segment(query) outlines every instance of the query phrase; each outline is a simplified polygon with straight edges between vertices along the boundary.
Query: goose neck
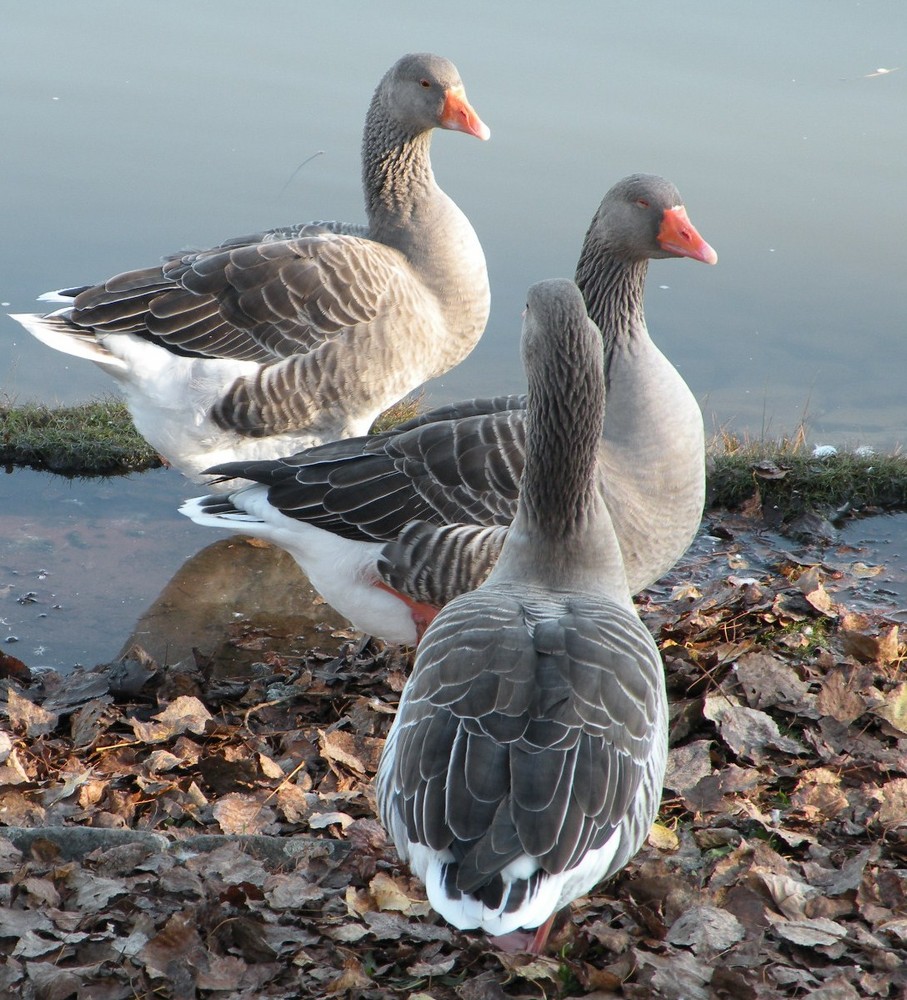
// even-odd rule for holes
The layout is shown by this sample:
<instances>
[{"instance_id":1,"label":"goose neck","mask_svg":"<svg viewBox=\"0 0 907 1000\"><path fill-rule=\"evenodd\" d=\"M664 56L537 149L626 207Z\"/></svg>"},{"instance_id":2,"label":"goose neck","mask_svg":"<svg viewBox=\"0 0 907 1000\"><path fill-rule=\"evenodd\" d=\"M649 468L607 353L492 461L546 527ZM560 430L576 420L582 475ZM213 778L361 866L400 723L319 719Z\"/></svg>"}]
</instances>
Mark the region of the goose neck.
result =
<instances>
[{"instance_id":1,"label":"goose neck","mask_svg":"<svg viewBox=\"0 0 907 1000\"><path fill-rule=\"evenodd\" d=\"M598 326L601 331L607 355L611 350L629 348L634 340L647 335L644 316L643 300L648 264L648 259L630 260L621 257L607 247L587 237L576 271L576 282L584 297L590 317Z\"/></svg>"},{"instance_id":2,"label":"goose neck","mask_svg":"<svg viewBox=\"0 0 907 1000\"><path fill-rule=\"evenodd\" d=\"M431 129L413 134L388 116L376 94L368 113L363 138L363 184L371 233L379 238L407 225L420 206L438 191L430 161Z\"/></svg>"},{"instance_id":3,"label":"goose neck","mask_svg":"<svg viewBox=\"0 0 907 1000\"><path fill-rule=\"evenodd\" d=\"M585 533L595 509L597 455L605 404L601 364L576 364L587 352L580 349L560 352L543 371L530 371L527 400L525 469L522 480L521 496L526 518L540 534L557 539Z\"/></svg>"}]
</instances>

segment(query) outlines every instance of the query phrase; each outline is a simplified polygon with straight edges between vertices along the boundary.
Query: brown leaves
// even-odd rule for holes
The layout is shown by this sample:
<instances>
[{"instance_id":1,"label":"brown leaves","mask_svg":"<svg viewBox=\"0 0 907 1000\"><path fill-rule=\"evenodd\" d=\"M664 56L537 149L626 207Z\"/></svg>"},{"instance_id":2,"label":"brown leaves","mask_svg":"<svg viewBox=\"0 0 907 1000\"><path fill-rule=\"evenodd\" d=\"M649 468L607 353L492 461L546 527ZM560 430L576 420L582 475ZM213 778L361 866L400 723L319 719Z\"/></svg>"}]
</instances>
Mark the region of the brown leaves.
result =
<instances>
[{"instance_id":1,"label":"brown leaves","mask_svg":"<svg viewBox=\"0 0 907 1000\"><path fill-rule=\"evenodd\" d=\"M845 653L862 662L884 664L896 663L900 656L900 640L899 629L896 624L884 629L880 635L872 635L869 631L870 626L865 615L847 614L842 624L842 635Z\"/></svg>"},{"instance_id":2,"label":"brown leaves","mask_svg":"<svg viewBox=\"0 0 907 1000\"><path fill-rule=\"evenodd\" d=\"M907 778L898 778L884 784L879 793L882 801L875 819L885 831L893 831L899 828L907 830Z\"/></svg>"},{"instance_id":3,"label":"brown leaves","mask_svg":"<svg viewBox=\"0 0 907 1000\"><path fill-rule=\"evenodd\" d=\"M8 693L7 714L11 728L29 737L41 736L53 731L59 720L58 715L45 709L26 698L19 695L14 688L10 688Z\"/></svg>"},{"instance_id":4,"label":"brown leaves","mask_svg":"<svg viewBox=\"0 0 907 1000\"><path fill-rule=\"evenodd\" d=\"M319 745L322 757L330 763L342 765L360 778L370 773L375 773L384 741L367 737L358 737L346 732L335 730L325 733L319 733Z\"/></svg>"},{"instance_id":5,"label":"brown leaves","mask_svg":"<svg viewBox=\"0 0 907 1000\"><path fill-rule=\"evenodd\" d=\"M174 913L166 922L159 932L153 936L135 956L151 980L162 979L173 983L173 993L191 997L193 984L198 985L196 972L200 966L207 966L205 951L197 926L197 915L191 910Z\"/></svg>"},{"instance_id":6,"label":"brown leaves","mask_svg":"<svg viewBox=\"0 0 907 1000\"><path fill-rule=\"evenodd\" d=\"M766 713L739 704L734 696L719 692L706 698L703 709L706 718L717 723L725 743L737 754L759 763L768 760L770 750L779 750L795 755L803 749L797 741L782 735L775 721Z\"/></svg>"},{"instance_id":7,"label":"brown leaves","mask_svg":"<svg viewBox=\"0 0 907 1000\"><path fill-rule=\"evenodd\" d=\"M376 909L384 911L396 911L408 916L427 916L432 910L425 899L424 890L420 887L406 887L385 873L380 872L369 882L369 893ZM415 897L408 894L415 889Z\"/></svg>"},{"instance_id":8,"label":"brown leaves","mask_svg":"<svg viewBox=\"0 0 907 1000\"><path fill-rule=\"evenodd\" d=\"M129 720L139 741L147 743L164 742L185 732L204 734L207 726L212 720L212 716L198 698L190 696L182 696L177 698L161 712L152 717L152 721L146 723L136 719Z\"/></svg>"},{"instance_id":9,"label":"brown leaves","mask_svg":"<svg viewBox=\"0 0 907 1000\"><path fill-rule=\"evenodd\" d=\"M812 823L821 822L839 817L849 806L849 800L842 790L840 773L827 768L816 768L802 772L796 788L791 797L791 807L808 819Z\"/></svg>"},{"instance_id":10,"label":"brown leaves","mask_svg":"<svg viewBox=\"0 0 907 1000\"><path fill-rule=\"evenodd\" d=\"M824 586L824 576L818 568L814 566L802 573L796 581L798 590L804 595L806 600L815 610L824 615L837 616L834 603Z\"/></svg>"},{"instance_id":11,"label":"brown leaves","mask_svg":"<svg viewBox=\"0 0 907 1000\"><path fill-rule=\"evenodd\" d=\"M481 935L457 933L431 911L421 885L398 860L375 816L371 783L409 666L400 655L344 639L293 661L267 650L263 633L233 636L255 663L247 674L218 679L216 661L163 670L134 650L137 680L114 684L109 671L6 681L5 725L0 736L0 873L0 995L67 999L79 992L105 1000L157 995L192 998L402 996L427 1000L584 996L630 1000L766 1000L803 995L828 1000L898 996L907 991L907 690L899 635L890 620L847 609L841 575L815 555L772 550L764 536L741 539L719 530L641 603L645 619L662 642L671 701L672 739L661 815L641 853L624 871L559 917L546 956L501 953Z\"/></svg>"},{"instance_id":12,"label":"brown leaves","mask_svg":"<svg viewBox=\"0 0 907 1000\"><path fill-rule=\"evenodd\" d=\"M745 929L738 919L725 909L706 905L697 905L687 910L671 926L666 939L670 944L690 948L694 954L715 955L728 949L744 937Z\"/></svg>"},{"instance_id":13,"label":"brown leaves","mask_svg":"<svg viewBox=\"0 0 907 1000\"><path fill-rule=\"evenodd\" d=\"M0 990L19 992L24 983L49 983L46 956L53 955L62 996L70 996L72 982L103 996L166 995L264 995L280 981L291 996L342 995L373 983L371 972L344 949L352 944L396 950L398 956L382 965L384 983L450 975L459 961L452 931L433 917L421 886L406 873L394 873L384 832L372 817L370 784L394 710L401 671L397 655L364 655L358 642L339 656L313 657L304 671L274 660L267 669L267 690L253 679L233 686L235 701L227 703L221 686L206 690L201 675L192 673L196 694L176 693L170 702L114 704L103 678L85 675L74 681L50 679L48 686L71 720L89 710L96 729L87 742L83 724L68 729L64 717L41 706L47 690L10 691L8 713L16 723L0 736L0 808L6 821L26 828L55 822L45 841L28 830L9 830L30 854L20 857L11 844L0 839L0 866L16 872L15 916L0 922L0 939L19 949L0 973ZM115 825L135 842L112 847L96 824ZM187 683L165 680L158 690L181 691ZM168 830L172 838L155 837L136 828ZM273 697L282 682L286 693L278 709ZM90 935L94 967L83 961ZM350 912L343 900L350 892L359 909ZM75 753L77 734L84 747Z\"/></svg>"},{"instance_id":14,"label":"brown leaves","mask_svg":"<svg viewBox=\"0 0 907 1000\"><path fill-rule=\"evenodd\" d=\"M276 819L276 813L264 805L265 797L230 793L221 797L212 807L211 814L225 834L260 834L270 828Z\"/></svg>"},{"instance_id":15,"label":"brown leaves","mask_svg":"<svg viewBox=\"0 0 907 1000\"><path fill-rule=\"evenodd\" d=\"M896 736L907 736L907 680L885 693L883 703L874 709L874 714L888 723Z\"/></svg>"},{"instance_id":16,"label":"brown leaves","mask_svg":"<svg viewBox=\"0 0 907 1000\"><path fill-rule=\"evenodd\" d=\"M816 706L821 716L830 717L841 723L848 724L857 719L867 708L866 698L858 691L861 676L866 684L871 684L872 678L846 666L832 668L820 682L820 690L817 697Z\"/></svg>"},{"instance_id":17,"label":"brown leaves","mask_svg":"<svg viewBox=\"0 0 907 1000\"><path fill-rule=\"evenodd\" d=\"M28 684L31 680L31 673L24 662L0 649L0 678L8 678L13 679L22 684Z\"/></svg>"},{"instance_id":18,"label":"brown leaves","mask_svg":"<svg viewBox=\"0 0 907 1000\"><path fill-rule=\"evenodd\" d=\"M815 716L814 695L810 692L810 683L802 679L794 664L779 657L763 652L751 652L740 656L733 665L739 683L743 690L747 703L755 709L778 707L801 716Z\"/></svg>"},{"instance_id":19,"label":"brown leaves","mask_svg":"<svg viewBox=\"0 0 907 1000\"><path fill-rule=\"evenodd\" d=\"M834 592L842 574L823 570L819 560L779 561L780 575L758 559L758 547L741 554L730 532L725 547L717 546L709 558L719 567L712 581L703 569L702 550L690 557L697 567L696 592L668 578L665 591L682 599L646 606L663 635L672 701L672 741L668 766L663 814L671 815L680 846L661 855L677 871L698 872L699 888L684 901L652 909L652 902L639 903L635 915L662 944L648 953L630 938L633 974L622 982L625 995L752 997L799 995L836 997L896 995L907 988L907 909L907 737L907 691L897 628L876 616L849 612ZM718 967L706 959L710 948L721 948ZM635 883L626 875L619 882L633 894ZM665 873L652 879L668 893Z\"/></svg>"}]
</instances>

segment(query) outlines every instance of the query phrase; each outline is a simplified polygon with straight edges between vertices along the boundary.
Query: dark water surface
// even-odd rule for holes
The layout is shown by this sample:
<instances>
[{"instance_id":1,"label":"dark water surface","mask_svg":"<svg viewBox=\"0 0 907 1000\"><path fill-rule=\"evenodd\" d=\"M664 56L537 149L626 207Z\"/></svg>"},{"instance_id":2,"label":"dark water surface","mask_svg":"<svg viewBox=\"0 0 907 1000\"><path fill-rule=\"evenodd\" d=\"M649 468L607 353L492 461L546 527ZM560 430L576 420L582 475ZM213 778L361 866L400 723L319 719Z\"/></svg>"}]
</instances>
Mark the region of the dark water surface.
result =
<instances>
[{"instance_id":1,"label":"dark water surface","mask_svg":"<svg viewBox=\"0 0 907 1000\"><path fill-rule=\"evenodd\" d=\"M183 660L197 647L208 653L221 646L230 626L242 622L283 629L292 637L311 638L316 626L343 627L347 624L318 599L290 557L281 551L241 541L225 532L202 529L176 513L176 506L192 491L178 473L162 470L114 479L73 480L22 470L0 478L0 649L34 667L48 666L58 669L109 662L136 642L161 663Z\"/></svg>"},{"instance_id":2,"label":"dark water surface","mask_svg":"<svg viewBox=\"0 0 907 1000\"><path fill-rule=\"evenodd\" d=\"M880 606L888 609L887 614L895 621L907 625L907 512L869 517L849 522L842 530L840 536L840 554L845 563L842 569L848 577L856 580L855 588L859 590L859 602L853 610L878 610Z\"/></svg>"},{"instance_id":3,"label":"dark water surface","mask_svg":"<svg viewBox=\"0 0 907 1000\"><path fill-rule=\"evenodd\" d=\"M175 512L184 491L184 481L177 473L158 471L114 479L75 480L23 470L0 476L0 641L4 650L33 666L93 665L114 658L139 616L192 552L218 538L216 532L203 533Z\"/></svg>"},{"instance_id":4,"label":"dark water surface","mask_svg":"<svg viewBox=\"0 0 907 1000\"><path fill-rule=\"evenodd\" d=\"M455 134L438 134L432 154L439 181L470 217L485 247L493 289L492 319L481 344L462 366L429 386L429 402L519 390L518 331L526 287L540 278L572 274L585 229L605 189L630 171L660 172L678 183L695 224L721 257L713 269L686 260L653 263L646 308L652 335L681 371L702 404L707 425L759 437L790 431L805 414L812 442L893 447L905 440L907 149L907 6L900 0L765 0L757 5L665 0L568 0L560 4L497 5L464 0L454 9L405 0L392 4L221 1L210 3L32 0L5 6L0 21L0 394L49 402L79 401L111 391L112 383L92 365L58 354L31 340L5 313L35 310L38 293L149 264L168 252L283 223L320 218L363 219L358 148L365 109L381 73L405 51L434 49L457 62L473 104L493 131L488 144ZM0 480L0 635L29 662L92 662L110 657L182 562L218 537L179 518L174 508L195 490L169 472L85 485L18 471ZM903 520L889 519L874 543L895 558L905 551Z\"/></svg>"},{"instance_id":5,"label":"dark water surface","mask_svg":"<svg viewBox=\"0 0 907 1000\"><path fill-rule=\"evenodd\" d=\"M194 646L208 653L223 649L225 633L238 621L287 632L291 650L318 636L319 626L342 627L345 623L318 600L291 558L282 552L237 541L233 535L197 526L174 512L184 497L198 493L175 472L160 470L118 479L72 481L56 476L20 470L0 478L0 649L34 667L46 666L66 670L77 664L88 666L110 661L136 641L161 662L176 662L190 655ZM834 598L852 610L883 611L895 621L907 621L907 514L875 516L846 523L837 542L822 551L822 565L843 575L833 586ZM799 551L790 541L762 539L753 545L753 561L747 566L698 562L694 553L708 551L708 538L702 538L687 561L693 573L759 573L759 558L774 559L778 548Z\"/></svg>"}]
</instances>

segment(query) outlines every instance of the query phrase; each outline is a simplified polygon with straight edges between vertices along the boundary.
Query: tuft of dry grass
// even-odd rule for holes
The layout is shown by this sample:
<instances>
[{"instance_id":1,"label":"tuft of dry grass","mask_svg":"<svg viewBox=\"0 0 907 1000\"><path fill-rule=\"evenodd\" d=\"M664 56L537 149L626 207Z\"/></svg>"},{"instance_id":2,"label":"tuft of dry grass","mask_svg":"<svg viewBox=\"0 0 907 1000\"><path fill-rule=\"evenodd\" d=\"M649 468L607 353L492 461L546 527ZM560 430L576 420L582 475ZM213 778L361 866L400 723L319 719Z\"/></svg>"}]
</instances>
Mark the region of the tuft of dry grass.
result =
<instances>
[{"instance_id":1,"label":"tuft of dry grass","mask_svg":"<svg viewBox=\"0 0 907 1000\"><path fill-rule=\"evenodd\" d=\"M424 389L417 394L408 396L394 404L386 410L376 419L369 432L371 434L377 434L390 429L398 425L414 418L422 412L424 401Z\"/></svg>"}]
</instances>

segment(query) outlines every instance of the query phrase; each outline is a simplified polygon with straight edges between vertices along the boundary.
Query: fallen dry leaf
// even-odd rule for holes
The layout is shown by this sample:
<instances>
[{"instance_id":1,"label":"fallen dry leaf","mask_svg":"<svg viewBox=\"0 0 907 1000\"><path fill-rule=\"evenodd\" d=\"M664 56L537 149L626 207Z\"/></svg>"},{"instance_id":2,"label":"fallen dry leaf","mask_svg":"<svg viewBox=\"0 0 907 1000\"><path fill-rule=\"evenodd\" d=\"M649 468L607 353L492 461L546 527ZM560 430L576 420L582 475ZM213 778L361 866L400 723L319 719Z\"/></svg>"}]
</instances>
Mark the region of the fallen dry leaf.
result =
<instances>
[{"instance_id":1,"label":"fallen dry leaf","mask_svg":"<svg viewBox=\"0 0 907 1000\"><path fill-rule=\"evenodd\" d=\"M886 694L882 704L873 709L873 713L884 720L900 735L907 736L907 680L898 685Z\"/></svg>"},{"instance_id":2,"label":"fallen dry leaf","mask_svg":"<svg viewBox=\"0 0 907 1000\"><path fill-rule=\"evenodd\" d=\"M24 662L0 649L0 678L9 678L14 679L21 683L26 684L30 683L32 677L31 672Z\"/></svg>"},{"instance_id":3,"label":"fallen dry leaf","mask_svg":"<svg viewBox=\"0 0 907 1000\"><path fill-rule=\"evenodd\" d=\"M899 639L899 630L897 625L893 625L880 635L871 635L861 631L846 629L843 632L844 650L846 654L864 662L873 662L883 664L893 663L899 659L900 652Z\"/></svg>"},{"instance_id":4,"label":"fallen dry leaf","mask_svg":"<svg viewBox=\"0 0 907 1000\"><path fill-rule=\"evenodd\" d=\"M718 723L722 738L734 752L757 762L766 760L770 749L779 750L793 754L801 753L803 748L796 740L782 735L776 722L764 712L739 705L724 693L707 696L704 707L705 717Z\"/></svg>"},{"instance_id":5,"label":"fallen dry leaf","mask_svg":"<svg viewBox=\"0 0 907 1000\"><path fill-rule=\"evenodd\" d=\"M680 840L676 832L657 822L652 825L647 836L647 841L650 845L663 852L672 852L680 849Z\"/></svg>"},{"instance_id":6,"label":"fallen dry leaf","mask_svg":"<svg viewBox=\"0 0 907 1000\"><path fill-rule=\"evenodd\" d=\"M48 734L54 730L60 717L56 713L46 710L41 706L34 703L27 698L19 695L14 688L9 688L5 713L13 730L20 731L32 738Z\"/></svg>"},{"instance_id":7,"label":"fallen dry leaf","mask_svg":"<svg viewBox=\"0 0 907 1000\"><path fill-rule=\"evenodd\" d=\"M805 916L807 905L817 894L817 889L785 873L769 871L757 871L756 875L769 891L771 898L779 913L791 920L796 920Z\"/></svg>"},{"instance_id":8,"label":"fallen dry leaf","mask_svg":"<svg viewBox=\"0 0 907 1000\"><path fill-rule=\"evenodd\" d=\"M796 582L797 588L811 606L824 615L836 616L833 603L824 585L825 575L817 566L812 566L800 574Z\"/></svg>"},{"instance_id":9,"label":"fallen dry leaf","mask_svg":"<svg viewBox=\"0 0 907 1000\"><path fill-rule=\"evenodd\" d=\"M178 697L148 723L136 719L130 720L137 738L147 743L162 742L188 731L199 734L204 733L207 725L213 718L199 699L193 696L185 695Z\"/></svg>"},{"instance_id":10,"label":"fallen dry leaf","mask_svg":"<svg viewBox=\"0 0 907 1000\"><path fill-rule=\"evenodd\" d=\"M347 813L339 811L327 811L312 814L309 818L308 824L310 829L315 830L324 829L335 824L344 829L354 822L354 817Z\"/></svg>"},{"instance_id":11,"label":"fallen dry leaf","mask_svg":"<svg viewBox=\"0 0 907 1000\"><path fill-rule=\"evenodd\" d=\"M870 578L877 576L883 571L885 567L880 565L869 565L859 560L852 563L850 569L854 576L861 579Z\"/></svg>"},{"instance_id":12,"label":"fallen dry leaf","mask_svg":"<svg viewBox=\"0 0 907 1000\"><path fill-rule=\"evenodd\" d=\"M174 913L169 919L159 933L149 940L136 957L142 962L151 975L166 976L171 973L176 965L181 965L192 955L199 955L202 951L201 940L197 929L195 915L191 910Z\"/></svg>"},{"instance_id":13,"label":"fallen dry leaf","mask_svg":"<svg viewBox=\"0 0 907 1000\"><path fill-rule=\"evenodd\" d=\"M865 698L852 688L850 680L854 673L843 669L834 669L826 676L816 700L816 706L820 714L829 716L843 723L851 723L867 710L867 704Z\"/></svg>"},{"instance_id":14,"label":"fallen dry leaf","mask_svg":"<svg viewBox=\"0 0 907 1000\"><path fill-rule=\"evenodd\" d=\"M431 912L431 908L425 899L423 894L421 898L412 898L405 887L385 873L380 872L369 882L369 891L377 909L397 911L407 916L426 916Z\"/></svg>"},{"instance_id":15,"label":"fallen dry leaf","mask_svg":"<svg viewBox=\"0 0 907 1000\"><path fill-rule=\"evenodd\" d=\"M522 953L514 953L502 952L495 956L510 976L536 983L550 982L555 983L559 980L560 964L558 960L544 956L528 956Z\"/></svg>"},{"instance_id":16,"label":"fallen dry leaf","mask_svg":"<svg viewBox=\"0 0 907 1000\"><path fill-rule=\"evenodd\" d=\"M688 947L696 954L715 954L725 951L744 937L745 929L738 919L725 909L707 905L696 905L685 911L671 926L668 932L667 941L676 946Z\"/></svg>"},{"instance_id":17,"label":"fallen dry leaf","mask_svg":"<svg viewBox=\"0 0 907 1000\"><path fill-rule=\"evenodd\" d=\"M453 969L457 962L457 956L453 956L434 962L417 962L407 967L407 973L417 978L421 979L446 975ZM433 1000L431 994L425 993L417 993L410 996L409 1000L416 1000L420 997L424 1000Z\"/></svg>"},{"instance_id":18,"label":"fallen dry leaf","mask_svg":"<svg viewBox=\"0 0 907 1000\"><path fill-rule=\"evenodd\" d=\"M366 975L358 958L349 957L343 964L343 972L327 986L326 995L331 996L350 995L355 991L364 989L372 984L370 977Z\"/></svg>"},{"instance_id":19,"label":"fallen dry leaf","mask_svg":"<svg viewBox=\"0 0 907 1000\"><path fill-rule=\"evenodd\" d=\"M360 737L338 730L334 731L320 734L320 747L322 755L326 760L338 762L360 774L374 773L384 741L366 737Z\"/></svg>"},{"instance_id":20,"label":"fallen dry leaf","mask_svg":"<svg viewBox=\"0 0 907 1000\"><path fill-rule=\"evenodd\" d=\"M781 937L795 944L806 947L828 946L836 944L846 937L847 933L846 927L832 920L820 917L815 919L779 920L773 923L775 932Z\"/></svg>"},{"instance_id":21,"label":"fallen dry leaf","mask_svg":"<svg viewBox=\"0 0 907 1000\"><path fill-rule=\"evenodd\" d=\"M880 790L882 802L877 815L878 823L887 831L891 831L901 828L907 828L907 778L897 778L884 784Z\"/></svg>"},{"instance_id":22,"label":"fallen dry leaf","mask_svg":"<svg viewBox=\"0 0 907 1000\"><path fill-rule=\"evenodd\" d=\"M791 663L779 657L763 652L747 652L737 660L734 669L749 706L758 709L765 709L777 706L802 715L809 715L813 710L814 697L811 693L809 683L800 679Z\"/></svg>"},{"instance_id":23,"label":"fallen dry leaf","mask_svg":"<svg viewBox=\"0 0 907 1000\"><path fill-rule=\"evenodd\" d=\"M714 772L711 757L712 740L699 740L669 750L665 782L665 787L677 792L684 792L694 787L700 780Z\"/></svg>"},{"instance_id":24,"label":"fallen dry leaf","mask_svg":"<svg viewBox=\"0 0 907 1000\"><path fill-rule=\"evenodd\" d=\"M212 814L225 834L258 834L266 830L275 818L273 810L263 804L259 797L237 793L229 793L222 796L212 808Z\"/></svg>"},{"instance_id":25,"label":"fallen dry leaf","mask_svg":"<svg viewBox=\"0 0 907 1000\"><path fill-rule=\"evenodd\" d=\"M818 768L804 773L791 797L791 806L805 815L811 820L834 818L850 808L850 802L840 787L840 776L831 770L824 768Z\"/></svg>"}]
</instances>

